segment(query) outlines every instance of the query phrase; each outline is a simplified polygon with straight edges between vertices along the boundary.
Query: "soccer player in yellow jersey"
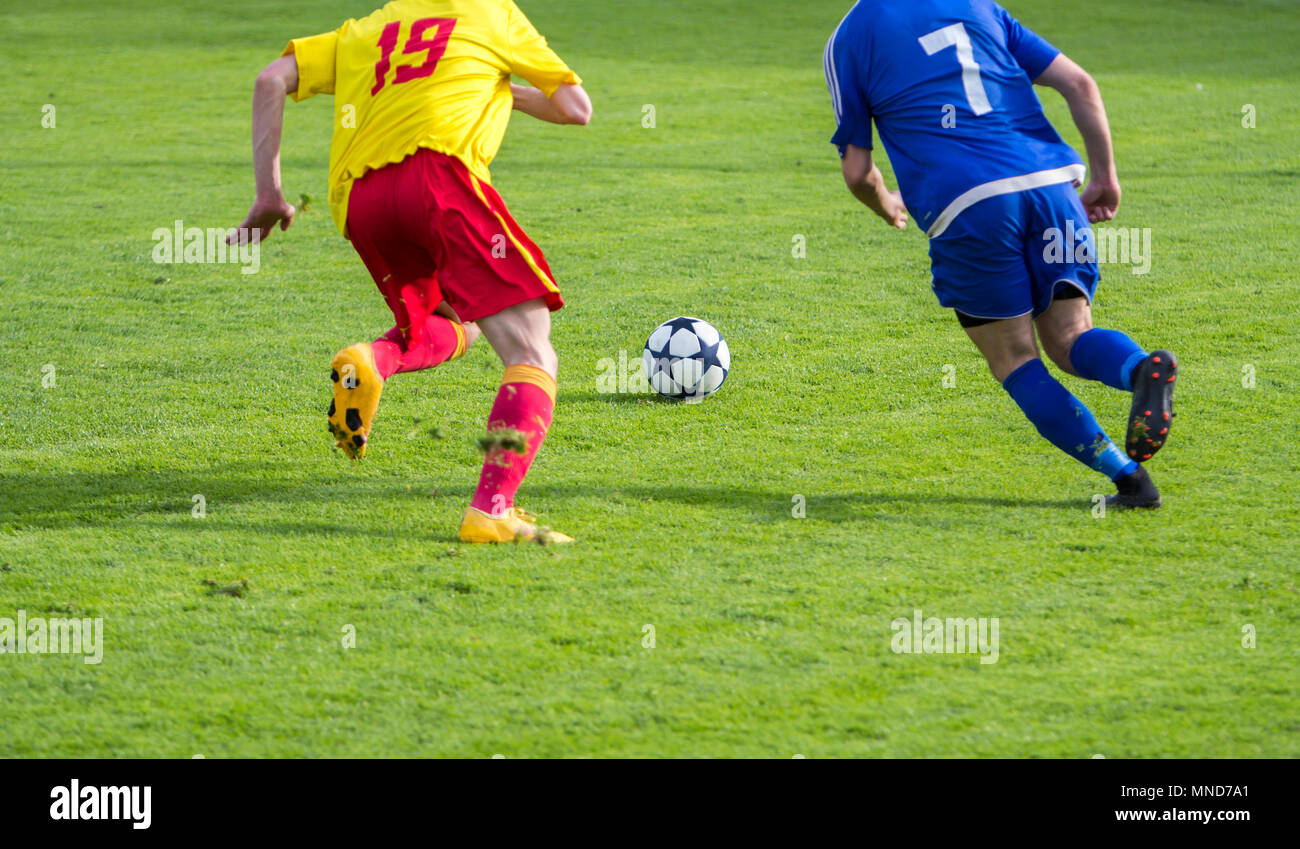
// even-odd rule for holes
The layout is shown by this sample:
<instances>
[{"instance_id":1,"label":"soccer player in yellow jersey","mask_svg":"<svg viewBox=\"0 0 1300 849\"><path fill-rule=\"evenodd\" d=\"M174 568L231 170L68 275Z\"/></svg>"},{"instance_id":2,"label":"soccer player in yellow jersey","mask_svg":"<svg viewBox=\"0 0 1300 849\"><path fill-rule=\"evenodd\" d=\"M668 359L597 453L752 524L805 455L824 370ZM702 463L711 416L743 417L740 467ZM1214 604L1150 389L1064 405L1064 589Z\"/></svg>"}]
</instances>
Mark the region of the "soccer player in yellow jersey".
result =
<instances>
[{"instance_id":1,"label":"soccer player in yellow jersey","mask_svg":"<svg viewBox=\"0 0 1300 849\"><path fill-rule=\"evenodd\" d=\"M384 382L395 373L430 368L462 354L481 332L505 364L503 380L488 420L488 449L477 490L463 517L459 538L467 542L572 541L563 534L539 531L533 518L514 505L514 497L552 422L558 361L550 340L550 313L564 305L544 255L517 224L490 183L488 166L499 149L512 109L558 124L587 124L592 106L578 76L555 54L512 0L395 0L361 20L349 20L335 31L290 41L281 58L266 67L255 83L252 130L257 195L242 226L257 240L291 225L296 210L283 198L279 162L284 97L300 101L317 94L334 95L335 117L329 176L329 204L337 227L353 244L395 316L396 326L378 340L344 347L331 361L334 396L327 415L338 446L353 459L364 455ZM531 86L512 85L512 75L525 79Z\"/></svg>"}]
</instances>

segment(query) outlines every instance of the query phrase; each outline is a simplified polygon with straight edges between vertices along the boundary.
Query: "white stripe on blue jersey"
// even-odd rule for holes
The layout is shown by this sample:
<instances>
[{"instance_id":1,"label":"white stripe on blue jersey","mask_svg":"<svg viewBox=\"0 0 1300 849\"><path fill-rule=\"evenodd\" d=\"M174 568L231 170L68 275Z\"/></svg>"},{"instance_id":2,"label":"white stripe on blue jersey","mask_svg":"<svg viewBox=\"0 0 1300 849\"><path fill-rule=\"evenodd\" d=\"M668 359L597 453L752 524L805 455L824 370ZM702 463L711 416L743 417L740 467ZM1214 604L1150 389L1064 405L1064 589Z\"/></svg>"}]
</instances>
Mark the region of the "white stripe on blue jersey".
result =
<instances>
[{"instance_id":1,"label":"white stripe on blue jersey","mask_svg":"<svg viewBox=\"0 0 1300 849\"><path fill-rule=\"evenodd\" d=\"M824 71L829 91L831 95L834 114L837 124L843 117L843 103L834 56L834 46L836 37L848 15L846 14L828 40L824 53Z\"/></svg>"}]
</instances>

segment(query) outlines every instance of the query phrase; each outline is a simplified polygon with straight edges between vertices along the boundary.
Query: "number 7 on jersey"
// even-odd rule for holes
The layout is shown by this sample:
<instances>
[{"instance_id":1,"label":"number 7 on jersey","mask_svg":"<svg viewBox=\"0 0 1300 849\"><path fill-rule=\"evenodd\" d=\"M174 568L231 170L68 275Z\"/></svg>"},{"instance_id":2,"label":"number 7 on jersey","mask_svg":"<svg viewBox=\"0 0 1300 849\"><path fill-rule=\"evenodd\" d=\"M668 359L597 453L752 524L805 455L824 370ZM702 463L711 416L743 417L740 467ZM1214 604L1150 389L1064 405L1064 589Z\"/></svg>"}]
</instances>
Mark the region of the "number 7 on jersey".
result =
<instances>
[{"instance_id":1,"label":"number 7 on jersey","mask_svg":"<svg viewBox=\"0 0 1300 849\"><path fill-rule=\"evenodd\" d=\"M979 116L992 111L980 74L980 69L974 58L972 44L963 23L959 22L930 33L918 39L925 52L931 56L947 47L955 46L957 59L962 71L962 81L968 103L975 116Z\"/></svg>"}]
</instances>

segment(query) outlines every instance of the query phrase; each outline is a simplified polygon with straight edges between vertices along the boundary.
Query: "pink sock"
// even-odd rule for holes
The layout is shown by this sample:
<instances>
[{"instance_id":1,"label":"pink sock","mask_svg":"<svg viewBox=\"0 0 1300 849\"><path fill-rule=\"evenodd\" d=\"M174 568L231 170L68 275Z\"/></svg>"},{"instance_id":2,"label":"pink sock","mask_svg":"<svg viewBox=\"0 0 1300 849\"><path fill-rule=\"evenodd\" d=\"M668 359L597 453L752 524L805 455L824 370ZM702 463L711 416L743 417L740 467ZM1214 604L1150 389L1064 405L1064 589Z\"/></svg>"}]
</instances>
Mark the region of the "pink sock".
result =
<instances>
[{"instance_id":1,"label":"pink sock","mask_svg":"<svg viewBox=\"0 0 1300 849\"><path fill-rule=\"evenodd\" d=\"M493 449L485 458L478 487L470 505L489 514L501 515L514 505L514 498L545 438L552 421L555 389L554 379L540 368L526 365L511 365L507 369L489 418L488 433L505 428L517 429L526 439L526 449L522 454L508 449Z\"/></svg>"},{"instance_id":2,"label":"pink sock","mask_svg":"<svg viewBox=\"0 0 1300 849\"><path fill-rule=\"evenodd\" d=\"M463 326L437 314L425 318L421 332L411 334L408 340L396 326L371 344L376 366L385 381L393 374L428 369L464 353L466 342Z\"/></svg>"}]
</instances>

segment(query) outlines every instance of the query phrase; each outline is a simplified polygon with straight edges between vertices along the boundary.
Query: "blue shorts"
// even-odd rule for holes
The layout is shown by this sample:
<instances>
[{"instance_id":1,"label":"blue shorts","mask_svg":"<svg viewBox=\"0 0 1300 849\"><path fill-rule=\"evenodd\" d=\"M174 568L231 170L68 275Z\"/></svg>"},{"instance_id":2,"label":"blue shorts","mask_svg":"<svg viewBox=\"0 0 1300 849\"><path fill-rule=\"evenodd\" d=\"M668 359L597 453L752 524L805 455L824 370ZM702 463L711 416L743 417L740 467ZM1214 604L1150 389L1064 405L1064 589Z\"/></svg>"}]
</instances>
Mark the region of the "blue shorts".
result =
<instances>
[{"instance_id":1,"label":"blue shorts","mask_svg":"<svg viewBox=\"0 0 1300 849\"><path fill-rule=\"evenodd\" d=\"M930 240L934 292L943 306L976 318L1003 319L1029 314L1036 317L1047 310L1059 289L1073 285L1091 302L1099 282L1095 243L1090 223L1075 188L1069 183L1060 184L987 198L960 212L942 234Z\"/></svg>"}]
</instances>

